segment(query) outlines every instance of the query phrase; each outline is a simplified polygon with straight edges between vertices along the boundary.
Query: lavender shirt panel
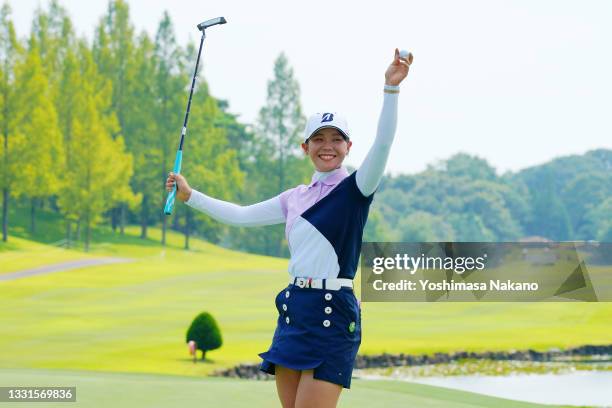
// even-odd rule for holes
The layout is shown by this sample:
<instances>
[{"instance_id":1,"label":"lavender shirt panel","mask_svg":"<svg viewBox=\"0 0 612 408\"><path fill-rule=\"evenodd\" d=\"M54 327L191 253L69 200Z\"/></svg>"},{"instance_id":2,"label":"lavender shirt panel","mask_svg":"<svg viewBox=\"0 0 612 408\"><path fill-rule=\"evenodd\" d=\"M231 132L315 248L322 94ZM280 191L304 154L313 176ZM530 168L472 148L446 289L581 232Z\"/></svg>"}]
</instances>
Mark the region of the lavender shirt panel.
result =
<instances>
[{"instance_id":1,"label":"lavender shirt panel","mask_svg":"<svg viewBox=\"0 0 612 408\"><path fill-rule=\"evenodd\" d=\"M323 198L332 191L337 184L331 185L327 185L321 182L318 182L310 188L304 184L288 190L280 194L281 207L286 219L286 227L285 231L287 240L289 243L289 232L291 229L295 220L310 207Z\"/></svg>"}]
</instances>

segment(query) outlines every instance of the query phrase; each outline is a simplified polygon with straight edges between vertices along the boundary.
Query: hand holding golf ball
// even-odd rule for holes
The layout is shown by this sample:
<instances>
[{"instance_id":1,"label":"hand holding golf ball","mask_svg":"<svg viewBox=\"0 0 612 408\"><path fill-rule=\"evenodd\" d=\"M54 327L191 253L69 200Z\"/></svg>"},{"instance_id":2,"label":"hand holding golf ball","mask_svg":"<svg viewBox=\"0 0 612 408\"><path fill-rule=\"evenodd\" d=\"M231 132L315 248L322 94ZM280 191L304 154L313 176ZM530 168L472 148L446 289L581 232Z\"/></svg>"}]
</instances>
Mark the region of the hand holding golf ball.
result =
<instances>
[{"instance_id":1,"label":"hand holding golf ball","mask_svg":"<svg viewBox=\"0 0 612 408\"><path fill-rule=\"evenodd\" d=\"M170 172L166 181L166 189L168 192L172 191L175 181L177 184L177 190L176 197L180 200L184 202L188 200L191 196L192 190L187 181L181 174L175 174Z\"/></svg>"},{"instance_id":2,"label":"hand holding golf ball","mask_svg":"<svg viewBox=\"0 0 612 408\"><path fill-rule=\"evenodd\" d=\"M404 49L400 52L396 47L393 61L386 71L385 76L386 84L395 86L399 85L402 81L408 74L409 68L413 61L413 54Z\"/></svg>"}]
</instances>

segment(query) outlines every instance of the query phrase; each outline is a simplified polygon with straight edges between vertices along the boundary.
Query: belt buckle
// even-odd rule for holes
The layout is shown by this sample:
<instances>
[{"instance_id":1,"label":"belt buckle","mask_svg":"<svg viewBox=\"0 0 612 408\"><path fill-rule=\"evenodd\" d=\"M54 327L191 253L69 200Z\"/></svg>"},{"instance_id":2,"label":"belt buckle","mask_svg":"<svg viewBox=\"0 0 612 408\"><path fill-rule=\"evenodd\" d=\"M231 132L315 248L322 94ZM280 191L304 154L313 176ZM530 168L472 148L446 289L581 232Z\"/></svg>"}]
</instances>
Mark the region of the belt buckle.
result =
<instances>
[{"instance_id":1,"label":"belt buckle","mask_svg":"<svg viewBox=\"0 0 612 408\"><path fill-rule=\"evenodd\" d=\"M310 288L312 284L312 278L296 278L295 283L298 287L303 288Z\"/></svg>"}]
</instances>

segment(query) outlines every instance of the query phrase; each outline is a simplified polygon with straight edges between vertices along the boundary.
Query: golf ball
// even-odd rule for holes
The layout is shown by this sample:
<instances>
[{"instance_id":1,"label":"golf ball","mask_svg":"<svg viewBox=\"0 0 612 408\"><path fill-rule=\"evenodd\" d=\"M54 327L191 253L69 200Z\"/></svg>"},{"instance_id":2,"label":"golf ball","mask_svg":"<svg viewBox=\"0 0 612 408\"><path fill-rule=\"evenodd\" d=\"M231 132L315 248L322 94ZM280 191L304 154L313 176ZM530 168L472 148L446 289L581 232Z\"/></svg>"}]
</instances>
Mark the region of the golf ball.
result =
<instances>
[{"instance_id":1,"label":"golf ball","mask_svg":"<svg viewBox=\"0 0 612 408\"><path fill-rule=\"evenodd\" d=\"M407 50L401 50L400 53L400 57L403 58L407 58L409 53Z\"/></svg>"}]
</instances>

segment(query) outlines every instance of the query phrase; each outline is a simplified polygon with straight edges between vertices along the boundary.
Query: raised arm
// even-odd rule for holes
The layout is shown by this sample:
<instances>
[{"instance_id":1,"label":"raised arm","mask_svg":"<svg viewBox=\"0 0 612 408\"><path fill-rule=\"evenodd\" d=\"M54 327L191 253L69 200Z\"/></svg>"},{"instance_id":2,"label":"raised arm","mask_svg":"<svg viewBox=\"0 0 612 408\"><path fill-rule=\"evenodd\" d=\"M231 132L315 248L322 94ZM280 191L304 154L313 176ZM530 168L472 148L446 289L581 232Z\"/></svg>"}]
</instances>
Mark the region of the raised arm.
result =
<instances>
[{"instance_id":1,"label":"raised arm","mask_svg":"<svg viewBox=\"0 0 612 408\"><path fill-rule=\"evenodd\" d=\"M242 206L210 197L190 187L183 176L170 173L166 185L167 189L172 187L175 180L178 184L177 197L191 207L207 214L216 220L230 225L244 227L259 226L277 224L285 222L285 216L281 206L280 195L259 203L246 206Z\"/></svg>"},{"instance_id":2,"label":"raised arm","mask_svg":"<svg viewBox=\"0 0 612 408\"><path fill-rule=\"evenodd\" d=\"M362 164L357 171L356 176L356 182L359 189L364 196L369 196L375 191L379 183L382 178L396 130L397 118L397 111L399 91L399 85L403 79L407 76L410 64L412 63L413 58L412 54L408 54L405 58L399 56L399 52L396 48L394 59L385 74L385 81L383 105L378 124L376 137L374 142Z\"/></svg>"}]
</instances>

